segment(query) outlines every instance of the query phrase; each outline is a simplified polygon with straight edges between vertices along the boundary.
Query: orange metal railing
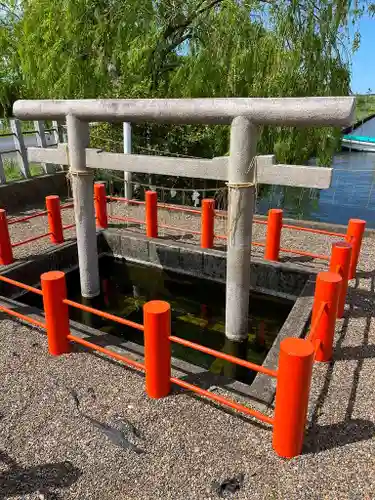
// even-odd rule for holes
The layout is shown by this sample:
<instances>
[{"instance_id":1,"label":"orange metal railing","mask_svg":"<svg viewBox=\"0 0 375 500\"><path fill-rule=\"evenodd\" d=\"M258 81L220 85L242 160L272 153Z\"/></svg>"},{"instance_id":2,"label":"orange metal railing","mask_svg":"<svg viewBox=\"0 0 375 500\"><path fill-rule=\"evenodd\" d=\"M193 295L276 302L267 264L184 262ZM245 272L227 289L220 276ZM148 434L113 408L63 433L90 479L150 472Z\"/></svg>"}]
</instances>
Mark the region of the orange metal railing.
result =
<instances>
[{"instance_id":1,"label":"orange metal railing","mask_svg":"<svg viewBox=\"0 0 375 500\"><path fill-rule=\"evenodd\" d=\"M215 233L215 217L227 218L227 212L214 209L214 200L210 199L202 200L202 209L199 210L157 202L157 193L153 191L146 192L146 201L130 200L120 197L106 196L104 184L97 188L96 201L98 227L107 227L107 223L101 225L100 220L107 220L106 207L106 201L118 201L132 204L145 205L146 214L145 221L129 217L109 216L109 219L146 225L146 234L150 237L158 237L158 227L188 233L201 237L201 248L214 248L214 239L226 241L228 236ZM282 228L286 229L333 237L343 238L352 243L353 248L352 259L348 276L354 277L359 255L365 225L364 221L353 219L349 222L347 234L343 233L318 229L283 223L283 211L279 209L270 209L267 221L254 218L253 223L267 226L266 242L252 242L253 246L265 249L264 256L265 260L278 261L281 252L325 261L329 261L329 255L290 248L282 247L281 242ZM158 224L157 214L159 208L201 215L201 231L165 224Z\"/></svg>"},{"instance_id":2,"label":"orange metal railing","mask_svg":"<svg viewBox=\"0 0 375 500\"><path fill-rule=\"evenodd\" d=\"M136 329L143 331L144 329L143 325L137 323L120 317L109 313L104 312L94 308L72 301L68 299L63 299L63 303L67 305L98 316Z\"/></svg>"},{"instance_id":3,"label":"orange metal railing","mask_svg":"<svg viewBox=\"0 0 375 500\"><path fill-rule=\"evenodd\" d=\"M149 397L160 398L169 395L172 383L227 407L273 426L273 447L278 455L289 458L301 453L305 427L313 360L328 361L332 356L333 337L339 302L343 288L345 269L349 269L351 254L351 245L340 243L334 244L330 266L338 272L323 272L318 274L312 317L312 326L306 339L289 338L282 341L280 347L279 365L276 371L181 338L171 334L171 312L169 303L161 301L152 301L144 304L144 321L143 325L67 299L65 273L58 271L45 272L41 277L42 290L0 275L0 281L43 296L45 323L25 315L6 307L0 306L0 311L47 331L49 354L58 355L69 353L73 342L106 355L138 370L145 371L146 391ZM277 382L275 413L273 417L222 396L213 393L171 375L171 342L179 344L236 364L265 375L276 378ZM144 332L145 359L144 364L74 335L70 331L68 307L73 307L139 330Z\"/></svg>"},{"instance_id":4,"label":"orange metal railing","mask_svg":"<svg viewBox=\"0 0 375 500\"><path fill-rule=\"evenodd\" d=\"M157 193L152 191L146 192L146 201L130 200L120 197L106 195L104 184L94 183L94 197L97 227L102 228L108 228L108 219L136 224L145 225L147 235L154 238L158 236L158 227L181 232L185 232L201 237L201 248L214 248L214 239L227 240L227 235L215 234L215 217L227 217L226 212L215 210L213 199L202 200L202 209L199 210L157 202ZM7 265L14 261L12 249L50 236L51 242L56 244L64 241L63 231L74 228L76 224L62 225L61 210L73 207L73 202L61 206L58 196L48 196L46 200L47 210L28 216L8 221L4 210L0 210L0 264ZM280 245L282 228L334 237L344 238L352 247L352 254L349 269L349 278L352 279L355 275L365 228L365 221L353 218L349 221L347 234L282 223L282 209L270 209L267 221L254 218L254 223L267 226L266 242L252 242L252 246L264 248L264 259L278 261L280 252L326 261L330 261L328 255L284 247ZM11 243L7 226L48 215L49 231L43 234L31 237L19 242ZM201 231L171 225L158 223L157 212L159 208L201 215ZM125 202L131 204L145 205L146 216L145 220L129 217L116 216L107 214L107 200Z\"/></svg>"},{"instance_id":5,"label":"orange metal railing","mask_svg":"<svg viewBox=\"0 0 375 500\"><path fill-rule=\"evenodd\" d=\"M61 210L70 208L74 205L71 203L60 206L60 201L58 196L46 196L46 206L47 210L38 212L29 216L8 220L6 216L6 210L0 209L0 265L8 265L14 262L13 253L13 249L38 240L45 238L49 236L52 243L56 244L64 242L63 231L75 227L75 224L62 226ZM49 231L42 234L31 237L15 243L11 242L8 226L28 221L36 218L48 216L48 221Z\"/></svg>"},{"instance_id":6,"label":"orange metal railing","mask_svg":"<svg viewBox=\"0 0 375 500\"><path fill-rule=\"evenodd\" d=\"M233 356L201 345L175 336L170 336L169 338L171 341L179 344L199 351L210 355L233 363L258 372L277 378L277 371L265 368L265 367L247 361Z\"/></svg>"},{"instance_id":7,"label":"orange metal railing","mask_svg":"<svg viewBox=\"0 0 375 500\"><path fill-rule=\"evenodd\" d=\"M93 343L86 340L80 337L75 336L69 333L68 339L83 346L106 355L111 358L115 359L124 363L136 369L144 371L144 364L141 363L119 354L113 351Z\"/></svg>"},{"instance_id":8,"label":"orange metal railing","mask_svg":"<svg viewBox=\"0 0 375 500\"><path fill-rule=\"evenodd\" d=\"M242 413L253 417L263 422L268 424L273 425L274 419L260 412L237 403L221 396L212 393L175 377L171 377L171 382L179 386L196 393L211 400L215 401L223 405L231 408Z\"/></svg>"},{"instance_id":9,"label":"orange metal railing","mask_svg":"<svg viewBox=\"0 0 375 500\"><path fill-rule=\"evenodd\" d=\"M45 323L34 319L4 306L0 306L0 311L47 331L49 351L53 356L70 352L71 341L102 353L146 373L146 391L149 397L158 398L168 396L172 383L273 426L273 447L280 456L289 457L298 455L301 451L304 433L313 361L329 361L332 357L333 339L336 319L344 314L348 281L355 273L365 227L365 221L350 219L347 235L320 230L301 229L310 232L330 236L345 237L346 241L333 244L331 258L325 255L284 248L280 246L282 228L302 229L297 226L282 225L282 210L271 210L268 218L266 242L253 242L254 246L265 247L265 258L278 261L280 252L288 252L293 254L328 260L330 272L318 273L312 315L311 328L306 339L287 338L281 342L278 371L264 367L171 335L170 305L161 301L151 301L144 305L144 325L99 310L67 299L64 273L57 271L46 273L41 276L41 290L0 275L0 281L43 296ZM212 393L171 375L171 341L239 365L277 379L275 414L273 418L258 411L219 395ZM73 307L144 332L145 360L143 364L76 336L70 333L68 307ZM69 208L72 204L61 207L57 196L47 197L47 211L30 217L48 215L49 232L12 245L10 241L5 211L0 211L0 263L12 263L12 248L49 235L54 243L63 242L63 229L74 227L74 223L63 228L61 218L61 208ZM225 240L227 236L214 234L214 204L212 200L203 200L201 231L191 231L201 237L202 248L212 248L214 237ZM158 229L157 210L158 206L156 192L146 192L146 221L128 218L112 217L118 220L134 221L146 225L146 234L150 237L157 237ZM96 183L94 197L98 227L108 227L107 199L114 200L122 198L106 196L104 186ZM173 226L158 225L162 227L181 230ZM189 212L202 213L198 210L184 209ZM125 200L130 203L144 204L133 200ZM14 221L21 222L27 218ZM261 224L266 222L255 220Z\"/></svg>"}]
</instances>

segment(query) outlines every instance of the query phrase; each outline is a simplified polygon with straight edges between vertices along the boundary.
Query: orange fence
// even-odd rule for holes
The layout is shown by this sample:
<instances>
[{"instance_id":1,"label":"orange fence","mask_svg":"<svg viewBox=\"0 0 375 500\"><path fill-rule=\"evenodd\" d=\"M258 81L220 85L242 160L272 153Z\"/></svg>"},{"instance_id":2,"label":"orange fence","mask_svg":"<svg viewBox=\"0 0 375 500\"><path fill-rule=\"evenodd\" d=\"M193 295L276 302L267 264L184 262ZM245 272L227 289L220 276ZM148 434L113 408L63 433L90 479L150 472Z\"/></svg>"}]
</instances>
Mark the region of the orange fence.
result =
<instances>
[{"instance_id":1,"label":"orange fence","mask_svg":"<svg viewBox=\"0 0 375 500\"><path fill-rule=\"evenodd\" d=\"M73 203L68 204L61 206L59 197L55 195L46 197L46 211L42 211L32 215L7 221L6 212L4 209L0 209L0 265L8 265L14 262L13 253L12 249L50 236L50 241L55 244L64 243L63 231L75 227L75 224L64 226L62 225L61 210L73 207ZM48 225L49 231L15 243L11 243L8 226L28 221L43 216L48 216Z\"/></svg>"},{"instance_id":2,"label":"orange fence","mask_svg":"<svg viewBox=\"0 0 375 500\"><path fill-rule=\"evenodd\" d=\"M107 228L109 219L126 222L134 223L146 226L146 235L153 238L157 238L159 228L181 231L200 236L202 248L207 249L214 248L214 239L226 240L228 236L215 233L215 216L226 217L226 213L221 211L215 211L215 201L211 199L202 199L202 209L198 210L161 203L157 203L157 193L153 191L146 192L145 202L106 195L105 185L101 183L94 183L94 199L96 218L96 224L98 228ZM62 226L61 210L73 207L73 203L60 206L59 196L46 196L46 211L13 220L7 221L5 210L0 210L0 265L8 265L14 261L12 249L49 236L52 243L56 244L64 242L64 231L73 228L75 224ZM354 279L360 252L366 222L358 219L350 219L346 234L342 233L297 226L283 223L283 211L279 209L270 209L267 221L254 219L254 223L267 226L265 242L252 242L252 246L264 248L264 260L278 261L281 252L328 261L330 256L294 249L281 247L282 228L340 238L351 244L352 250L351 259L349 267L349 279ZM11 243L8 226L48 215L48 232L15 243ZM201 231L158 223L158 208L190 213L201 216ZM112 201L120 201L128 204L145 205L145 220L135 218L107 215L107 200Z\"/></svg>"},{"instance_id":3,"label":"orange fence","mask_svg":"<svg viewBox=\"0 0 375 500\"><path fill-rule=\"evenodd\" d=\"M152 301L144 304L144 325L68 300L65 275L62 271L51 271L41 275L41 290L0 275L0 281L43 296L45 323L8 308L1 306L0 311L47 331L48 347L51 355L60 355L69 353L73 342L106 355L139 370L145 371L145 391L150 398L161 398L170 395L171 383L198 394L208 399L273 426L273 448L279 456L289 458L299 455L302 449L306 423L313 361L331 361L336 318L340 316L339 305L345 301L352 246L338 242L333 245L330 267L336 271L318 273L313 309L311 327L305 339L293 338L284 339L280 345L278 370L273 370L256 364L175 336L171 332L171 306L165 301ZM172 342L239 365L277 380L275 412L274 418L230 399L210 392L171 375L171 346ZM71 334L68 307L76 308L136 329L144 333L144 364Z\"/></svg>"},{"instance_id":4,"label":"orange fence","mask_svg":"<svg viewBox=\"0 0 375 500\"><path fill-rule=\"evenodd\" d=\"M147 236L154 238L158 237L158 227L173 230L187 232L187 233L201 236L201 247L207 249L214 248L214 239L226 240L228 236L215 233L215 217L227 217L227 213L222 211L215 211L215 201L211 199L202 199L202 209L198 210L161 203L157 203L157 194L154 190L146 192L146 201L130 200L120 197L106 196L105 185L97 183L95 187L95 201L97 226L101 228L108 228L108 219L145 225ZM283 211L279 209L270 209L267 221L254 218L253 223L267 226L266 242L252 242L253 246L264 248L264 260L279 261L280 252L300 256L304 256L329 262L330 256L296 249L281 247L282 228L344 239L352 245L352 258L349 268L349 277L354 279L366 222L358 219L350 219L346 233L342 233L287 224L283 224ZM158 208L190 213L201 215L201 231L158 223ZM145 205L145 221L129 217L107 216L106 200L123 202L129 204Z\"/></svg>"}]
</instances>

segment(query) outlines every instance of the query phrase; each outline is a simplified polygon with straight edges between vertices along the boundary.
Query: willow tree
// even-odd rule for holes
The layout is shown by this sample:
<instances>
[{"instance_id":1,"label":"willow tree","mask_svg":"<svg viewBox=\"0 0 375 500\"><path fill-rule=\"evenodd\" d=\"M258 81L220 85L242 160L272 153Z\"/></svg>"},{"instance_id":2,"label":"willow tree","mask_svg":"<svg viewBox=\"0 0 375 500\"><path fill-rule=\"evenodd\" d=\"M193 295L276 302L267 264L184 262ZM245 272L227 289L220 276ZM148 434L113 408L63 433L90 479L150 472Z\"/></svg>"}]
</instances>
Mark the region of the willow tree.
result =
<instances>
[{"instance_id":1,"label":"willow tree","mask_svg":"<svg viewBox=\"0 0 375 500\"><path fill-rule=\"evenodd\" d=\"M0 69L2 102L7 103L15 95L26 98L154 97L270 96L347 95L349 90L348 24L362 13L356 4L343 0L195 0L10 0L2 3L0 47L3 53ZM227 153L228 127L169 126L143 125L135 128L135 146L192 155L209 156ZM314 153L326 162L336 147L338 132L330 129L309 129L272 128L263 129L258 151L268 153L275 151L280 161L305 161ZM120 139L120 130L104 126L104 138Z\"/></svg>"}]
</instances>

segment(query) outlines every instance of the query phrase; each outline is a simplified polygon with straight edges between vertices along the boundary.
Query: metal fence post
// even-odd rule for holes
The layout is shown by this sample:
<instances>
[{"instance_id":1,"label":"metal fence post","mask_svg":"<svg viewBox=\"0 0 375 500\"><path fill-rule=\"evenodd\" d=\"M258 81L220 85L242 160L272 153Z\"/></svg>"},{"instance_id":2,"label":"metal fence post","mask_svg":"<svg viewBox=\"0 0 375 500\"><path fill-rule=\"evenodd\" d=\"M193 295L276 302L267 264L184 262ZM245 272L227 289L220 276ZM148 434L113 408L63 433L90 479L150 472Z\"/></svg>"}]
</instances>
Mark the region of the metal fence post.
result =
<instances>
[{"instance_id":1,"label":"metal fence post","mask_svg":"<svg viewBox=\"0 0 375 500\"><path fill-rule=\"evenodd\" d=\"M171 342L169 338L171 334L171 312L169 302L155 300L146 303L143 308L144 314L144 336L145 358L146 382L146 392L149 397L158 399L166 396L170 393L171 361Z\"/></svg>"},{"instance_id":2,"label":"metal fence post","mask_svg":"<svg viewBox=\"0 0 375 500\"><path fill-rule=\"evenodd\" d=\"M64 141L64 133L63 128L60 122L55 120L52 122L53 132L54 142L58 147L58 144L62 143L67 142L67 141L66 137ZM58 166L60 170L64 170L66 168L64 165L60 165Z\"/></svg>"},{"instance_id":3,"label":"metal fence post","mask_svg":"<svg viewBox=\"0 0 375 500\"><path fill-rule=\"evenodd\" d=\"M307 413L314 356L314 348L311 342L303 339L293 338L288 338L281 341L280 348L277 382L275 412L273 432L273 448L278 455L285 458L291 458L297 456L301 453L303 444Z\"/></svg>"},{"instance_id":4,"label":"metal fence post","mask_svg":"<svg viewBox=\"0 0 375 500\"><path fill-rule=\"evenodd\" d=\"M4 169L4 167L2 157L0 152L0 184L6 184L6 177Z\"/></svg>"},{"instance_id":5,"label":"metal fence post","mask_svg":"<svg viewBox=\"0 0 375 500\"><path fill-rule=\"evenodd\" d=\"M10 124L13 135L14 145L18 153L18 161L21 172L24 178L28 178L31 177L27 155L27 151L22 133L20 120L16 119L11 119Z\"/></svg>"},{"instance_id":6,"label":"metal fence post","mask_svg":"<svg viewBox=\"0 0 375 500\"><path fill-rule=\"evenodd\" d=\"M13 256L12 247L10 239L7 221L6 210L0 208L0 265L8 265L13 263Z\"/></svg>"},{"instance_id":7,"label":"metal fence post","mask_svg":"<svg viewBox=\"0 0 375 500\"><path fill-rule=\"evenodd\" d=\"M60 143L67 142L65 141L64 140L62 127L61 125L58 121L54 120L52 123L53 133L54 141L56 145Z\"/></svg>"},{"instance_id":8,"label":"metal fence post","mask_svg":"<svg viewBox=\"0 0 375 500\"><path fill-rule=\"evenodd\" d=\"M228 213L227 266L226 295L226 308L225 331L226 337L232 340L239 341L247 337L248 333L248 321L250 278L251 245L252 237L252 225L255 201L255 158L257 139L257 129L246 117L238 116L232 122L231 128L230 145L228 195L229 202Z\"/></svg>"},{"instance_id":9,"label":"metal fence post","mask_svg":"<svg viewBox=\"0 0 375 500\"><path fill-rule=\"evenodd\" d=\"M132 154L132 134L131 123L125 122L123 124L123 140L124 154ZM132 173L125 171L124 174L124 197L129 200L133 198L132 185Z\"/></svg>"},{"instance_id":10,"label":"metal fence post","mask_svg":"<svg viewBox=\"0 0 375 500\"><path fill-rule=\"evenodd\" d=\"M332 250L329 270L335 273L339 273L342 278L342 282L340 291L338 307L337 314L337 318L342 318L344 314L348 285L350 263L351 261L352 248L351 244L343 241L332 244Z\"/></svg>"},{"instance_id":11,"label":"metal fence post","mask_svg":"<svg viewBox=\"0 0 375 500\"><path fill-rule=\"evenodd\" d=\"M38 147L45 148L49 147L48 146L45 134L45 129L44 122L39 120L35 120L34 122L34 126L36 133L36 139ZM47 163L41 163L41 165L43 169L46 174L50 174L55 172L55 167L53 164Z\"/></svg>"},{"instance_id":12,"label":"metal fence post","mask_svg":"<svg viewBox=\"0 0 375 500\"><path fill-rule=\"evenodd\" d=\"M156 238L158 237L158 218L157 195L157 191L146 191L145 195L146 201L145 199L146 225L146 233L147 237Z\"/></svg>"},{"instance_id":13,"label":"metal fence post","mask_svg":"<svg viewBox=\"0 0 375 500\"><path fill-rule=\"evenodd\" d=\"M267 230L265 253L264 259L274 261L279 261L280 244L283 219L283 210L279 209L270 209L268 213Z\"/></svg>"},{"instance_id":14,"label":"metal fence post","mask_svg":"<svg viewBox=\"0 0 375 500\"><path fill-rule=\"evenodd\" d=\"M41 274L41 284L46 322L48 345L50 354L57 356L66 353L70 353L70 344L68 337L70 332L68 306L63 301L67 298L65 273L58 271L52 271Z\"/></svg>"},{"instance_id":15,"label":"metal fence post","mask_svg":"<svg viewBox=\"0 0 375 500\"><path fill-rule=\"evenodd\" d=\"M350 266L349 273L349 279L353 279L356 275L356 271L360 253L363 236L365 229L366 221L359 219L350 219L348 224L346 240L352 244L352 253Z\"/></svg>"},{"instance_id":16,"label":"metal fence post","mask_svg":"<svg viewBox=\"0 0 375 500\"><path fill-rule=\"evenodd\" d=\"M201 247L204 248L209 249L213 248L214 244L214 233L215 211L215 199L202 199L201 218Z\"/></svg>"},{"instance_id":17,"label":"metal fence post","mask_svg":"<svg viewBox=\"0 0 375 500\"><path fill-rule=\"evenodd\" d=\"M70 165L70 172L74 204L80 277L81 291L82 296L89 298L94 297L100 294L99 270L98 261L97 239L95 223L94 200L94 173L92 169L86 167L86 149L89 139L89 125L72 115L67 115L68 141Z\"/></svg>"},{"instance_id":18,"label":"metal fence post","mask_svg":"<svg viewBox=\"0 0 375 500\"><path fill-rule=\"evenodd\" d=\"M327 362L331 360L333 348L333 342L340 292L342 284L342 278L339 273L327 272L320 272L317 277L311 324L315 325L322 306L325 304L324 310L322 313L314 335L312 343L316 340L320 340L320 346L316 353L315 361Z\"/></svg>"},{"instance_id":19,"label":"metal fence post","mask_svg":"<svg viewBox=\"0 0 375 500\"><path fill-rule=\"evenodd\" d=\"M51 242L55 244L63 243L64 241L62 220L61 213L60 204L60 200L59 196L55 195L51 195L46 197L46 207L48 214L48 222Z\"/></svg>"},{"instance_id":20,"label":"metal fence post","mask_svg":"<svg viewBox=\"0 0 375 500\"><path fill-rule=\"evenodd\" d=\"M107 204L105 184L98 182L94 184L94 199L95 203L96 223L96 227L104 229L108 227Z\"/></svg>"}]
</instances>

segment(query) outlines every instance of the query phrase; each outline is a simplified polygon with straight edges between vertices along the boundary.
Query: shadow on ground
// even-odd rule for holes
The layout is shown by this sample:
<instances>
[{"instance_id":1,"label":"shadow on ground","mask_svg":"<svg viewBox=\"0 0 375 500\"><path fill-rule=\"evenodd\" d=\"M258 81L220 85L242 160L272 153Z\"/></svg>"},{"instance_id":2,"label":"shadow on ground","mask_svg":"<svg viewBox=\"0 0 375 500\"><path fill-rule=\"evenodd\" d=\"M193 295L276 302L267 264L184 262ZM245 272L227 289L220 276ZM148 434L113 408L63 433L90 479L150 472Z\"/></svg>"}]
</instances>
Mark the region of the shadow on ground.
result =
<instances>
[{"instance_id":1,"label":"shadow on ground","mask_svg":"<svg viewBox=\"0 0 375 500\"><path fill-rule=\"evenodd\" d=\"M8 468L0 473L0 499L7 499L17 496L21 496L32 493L39 492L39 494L44 496L45 500L56 500L64 497L61 497L53 491L58 488L63 489L70 487L81 476L81 471L68 461L45 464L29 467L22 467L4 451L0 451L0 462L2 470L5 464Z\"/></svg>"},{"instance_id":2,"label":"shadow on ground","mask_svg":"<svg viewBox=\"0 0 375 500\"><path fill-rule=\"evenodd\" d=\"M364 361L375 356L375 345L369 344L369 335L371 322L375 314L372 293L356 289L355 295L350 289L347 299L350 309L346 311L340 334L335 347L334 358L330 364L312 416L304 447L304 453L315 453L370 439L375 436L375 425L372 421L352 418L360 376ZM344 419L342 422L329 425L322 425L318 423L319 416L324 410L324 404L326 400L335 363L349 361L356 361L350 393ZM358 346L342 346L348 331L350 317L354 318L365 317L365 323L363 331L362 344Z\"/></svg>"}]
</instances>

